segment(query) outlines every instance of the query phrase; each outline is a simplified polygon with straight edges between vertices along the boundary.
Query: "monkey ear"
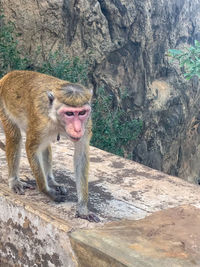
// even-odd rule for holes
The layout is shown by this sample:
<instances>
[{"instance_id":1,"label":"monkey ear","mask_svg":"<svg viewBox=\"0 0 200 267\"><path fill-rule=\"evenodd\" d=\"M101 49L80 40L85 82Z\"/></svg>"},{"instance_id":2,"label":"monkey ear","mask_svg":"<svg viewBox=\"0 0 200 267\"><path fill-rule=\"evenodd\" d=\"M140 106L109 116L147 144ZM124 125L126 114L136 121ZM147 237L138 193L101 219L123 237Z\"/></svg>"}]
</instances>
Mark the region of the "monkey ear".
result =
<instances>
[{"instance_id":1,"label":"monkey ear","mask_svg":"<svg viewBox=\"0 0 200 267\"><path fill-rule=\"evenodd\" d=\"M51 91L47 91L47 95L49 99L51 106L54 100L54 96L52 92Z\"/></svg>"}]
</instances>

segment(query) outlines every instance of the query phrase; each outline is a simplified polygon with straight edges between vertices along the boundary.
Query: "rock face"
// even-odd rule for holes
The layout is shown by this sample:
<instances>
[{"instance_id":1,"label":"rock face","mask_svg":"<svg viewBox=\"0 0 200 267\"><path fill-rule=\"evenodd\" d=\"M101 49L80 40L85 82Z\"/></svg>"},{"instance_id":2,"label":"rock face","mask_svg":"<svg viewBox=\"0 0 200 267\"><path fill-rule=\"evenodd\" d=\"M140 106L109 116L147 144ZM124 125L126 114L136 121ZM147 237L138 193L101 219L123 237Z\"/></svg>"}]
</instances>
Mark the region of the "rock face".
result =
<instances>
[{"instance_id":1,"label":"rock face","mask_svg":"<svg viewBox=\"0 0 200 267\"><path fill-rule=\"evenodd\" d=\"M20 45L31 54L39 45L44 55L59 47L70 54L92 58L92 64L90 74L90 81L96 91L100 85L117 95L119 90L128 90L129 96L123 103L124 108L132 111L133 117L141 119L144 123L144 128L141 136L134 146L133 159L146 165L183 178L192 181L198 180L200 176L199 164L200 154L200 120L199 81L196 77L189 82L183 79L179 70L169 64L166 54L169 48L181 47L187 44L192 44L195 39L200 40L200 0L173 0L169 1L147 0L113 0L109 1L103 0L72 0L32 1L24 0L22 5L21 0L0 0L0 4L7 19L13 21L18 32Z\"/></svg>"}]
</instances>

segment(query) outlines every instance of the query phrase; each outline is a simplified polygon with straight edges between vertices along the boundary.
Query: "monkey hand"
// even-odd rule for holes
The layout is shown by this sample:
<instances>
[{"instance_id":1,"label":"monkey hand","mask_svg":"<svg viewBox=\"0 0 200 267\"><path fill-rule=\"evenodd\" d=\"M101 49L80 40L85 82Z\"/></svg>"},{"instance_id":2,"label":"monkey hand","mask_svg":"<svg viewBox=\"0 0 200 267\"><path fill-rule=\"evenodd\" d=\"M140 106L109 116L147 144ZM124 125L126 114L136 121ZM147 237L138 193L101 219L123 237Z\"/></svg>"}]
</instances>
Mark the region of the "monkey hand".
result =
<instances>
[{"instance_id":1,"label":"monkey hand","mask_svg":"<svg viewBox=\"0 0 200 267\"><path fill-rule=\"evenodd\" d=\"M75 217L78 218L84 219L90 221L88 222L93 222L97 223L101 221L100 220L98 216L96 214L92 213L88 213L87 215L83 214L80 214L77 210L76 215Z\"/></svg>"},{"instance_id":2,"label":"monkey hand","mask_svg":"<svg viewBox=\"0 0 200 267\"><path fill-rule=\"evenodd\" d=\"M66 196L67 195L67 191L66 187L65 187L61 185L52 185L54 186L50 186L50 187L55 189L56 191L57 192L61 195Z\"/></svg>"},{"instance_id":3,"label":"monkey hand","mask_svg":"<svg viewBox=\"0 0 200 267\"><path fill-rule=\"evenodd\" d=\"M56 179L52 176L48 176L48 183L49 187L54 189L59 193L57 194L63 195L67 195L67 190L64 184L61 184L54 180Z\"/></svg>"},{"instance_id":4,"label":"monkey hand","mask_svg":"<svg viewBox=\"0 0 200 267\"><path fill-rule=\"evenodd\" d=\"M49 190L44 192L49 198L58 203L63 202L67 201L66 200L66 191L64 194L64 191L62 187L61 186L60 187L58 186L54 186L56 187L51 188L53 187L49 188ZM62 190L60 189L62 188ZM62 195L61 193L62 192Z\"/></svg>"}]
</instances>

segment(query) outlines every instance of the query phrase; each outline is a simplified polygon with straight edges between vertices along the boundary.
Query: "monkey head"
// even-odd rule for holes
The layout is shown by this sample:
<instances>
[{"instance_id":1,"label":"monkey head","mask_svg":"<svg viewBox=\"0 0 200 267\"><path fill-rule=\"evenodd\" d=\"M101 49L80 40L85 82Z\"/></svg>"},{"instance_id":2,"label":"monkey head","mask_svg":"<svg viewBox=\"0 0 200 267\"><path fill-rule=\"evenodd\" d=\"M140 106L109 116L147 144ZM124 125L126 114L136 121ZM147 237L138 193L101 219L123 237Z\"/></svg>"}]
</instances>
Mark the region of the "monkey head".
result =
<instances>
[{"instance_id":1,"label":"monkey head","mask_svg":"<svg viewBox=\"0 0 200 267\"><path fill-rule=\"evenodd\" d=\"M90 104L92 96L92 91L82 85L69 83L64 85L57 91L55 97L52 92L48 92L49 103L52 108L52 110L56 110L56 116L60 126L62 128L60 133L68 136L73 142L79 141L84 134L91 114L91 108Z\"/></svg>"},{"instance_id":2,"label":"monkey head","mask_svg":"<svg viewBox=\"0 0 200 267\"><path fill-rule=\"evenodd\" d=\"M65 131L68 137L73 141L78 141L84 135L85 131L85 127L89 117L90 117L91 109L90 105L85 105L81 107L77 107L63 106L59 109L57 113L60 118L61 122L65 129Z\"/></svg>"}]
</instances>

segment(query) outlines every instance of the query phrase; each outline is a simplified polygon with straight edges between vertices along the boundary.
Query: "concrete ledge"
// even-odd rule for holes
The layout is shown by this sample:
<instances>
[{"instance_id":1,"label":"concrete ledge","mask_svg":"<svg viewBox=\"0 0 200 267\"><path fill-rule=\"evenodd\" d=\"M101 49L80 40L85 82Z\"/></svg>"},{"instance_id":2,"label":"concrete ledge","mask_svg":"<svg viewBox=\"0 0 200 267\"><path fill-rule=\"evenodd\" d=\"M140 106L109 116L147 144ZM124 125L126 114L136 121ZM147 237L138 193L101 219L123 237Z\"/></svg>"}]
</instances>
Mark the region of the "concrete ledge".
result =
<instances>
[{"instance_id":1,"label":"concrete ledge","mask_svg":"<svg viewBox=\"0 0 200 267\"><path fill-rule=\"evenodd\" d=\"M0 189L0 227L1 231L0 246L0 263L10 264L12 266L66 266L62 264L67 263L67 266L75 266L75 262L70 243L69 244L68 233L69 229L71 229L67 222L58 217L53 214L49 213L44 209L45 207L40 208L38 205L12 195L5 187L1 186Z\"/></svg>"},{"instance_id":2,"label":"concrete ledge","mask_svg":"<svg viewBox=\"0 0 200 267\"><path fill-rule=\"evenodd\" d=\"M71 234L71 239L72 245L77 256L81 267L94 266L138 266L142 267L149 266L155 267L182 266L200 266L200 238L199 234L200 210L191 206L184 206L157 212L143 219L137 221L125 220L118 222L110 223L99 229L82 230L76 231Z\"/></svg>"},{"instance_id":3,"label":"concrete ledge","mask_svg":"<svg viewBox=\"0 0 200 267\"><path fill-rule=\"evenodd\" d=\"M199 209L199 205L200 188L175 177L171 177L162 173L144 166L91 147L90 160L91 164L90 169L90 200L89 205L90 209L98 214L101 219L101 223L96 224L75 218L76 194L75 184L73 174L73 148L71 144L66 141L61 140L60 142L53 145L55 175L57 180L66 184L69 193L67 203L56 204L51 201L45 196L36 190L26 191L26 194L19 196L14 194L8 189L7 180L7 166L4 152L0 150L0 258L1 262L0 266L31 266L78 266L81 257L77 252L77 247L81 250L80 244L83 240L76 235L80 229L96 229L101 228L109 222L124 220L139 220L157 211L183 205L190 205ZM23 149L21 164L20 178L24 179L28 178L33 179L26 157ZM126 264L123 262L121 263L117 257L110 257L109 252L103 251L103 257L102 266L119 266L115 264ZM94 250L86 250L89 254L91 259L96 257L94 252L99 249L92 244ZM123 248L129 242L123 241ZM4 138L0 133L0 141ZM111 231L109 235L111 238L112 230L107 231ZM92 232L90 238L94 238ZM101 237L99 234L99 241Z\"/></svg>"}]
</instances>

